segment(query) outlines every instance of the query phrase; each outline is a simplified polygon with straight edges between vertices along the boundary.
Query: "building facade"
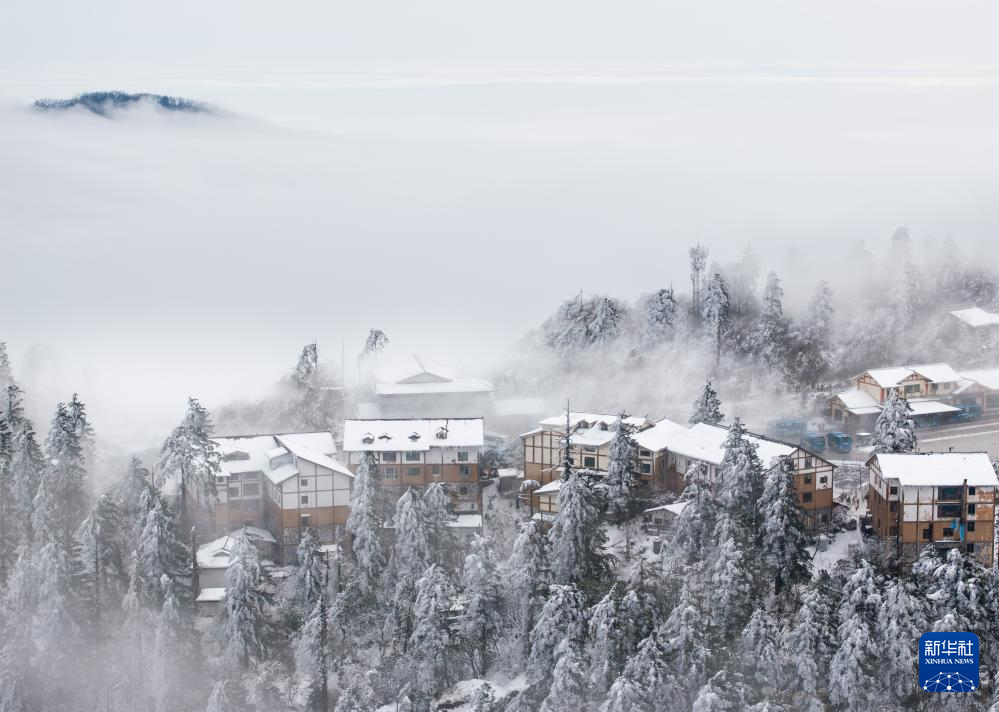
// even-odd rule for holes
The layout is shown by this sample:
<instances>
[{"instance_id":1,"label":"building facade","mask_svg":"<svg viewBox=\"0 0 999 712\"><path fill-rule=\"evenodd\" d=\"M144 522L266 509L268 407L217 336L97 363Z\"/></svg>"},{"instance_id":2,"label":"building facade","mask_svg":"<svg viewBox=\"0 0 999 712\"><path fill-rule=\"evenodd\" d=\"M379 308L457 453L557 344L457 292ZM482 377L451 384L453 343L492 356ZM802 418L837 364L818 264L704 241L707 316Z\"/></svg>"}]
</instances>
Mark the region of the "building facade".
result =
<instances>
[{"instance_id":1,"label":"building facade","mask_svg":"<svg viewBox=\"0 0 999 712\"><path fill-rule=\"evenodd\" d=\"M974 556L987 565L994 565L994 516L996 493L999 482L987 453L948 453L875 454L867 462L869 475L868 506L872 526L879 537L896 545L900 554L910 561L916 559L923 547L930 545L940 549L958 548L965 554Z\"/></svg>"},{"instance_id":2,"label":"building facade","mask_svg":"<svg viewBox=\"0 0 999 712\"><path fill-rule=\"evenodd\" d=\"M409 487L421 488L435 482L443 483L451 498L456 513L482 512L479 465L480 455L484 445L483 418L453 418L448 419L354 419L345 421L343 451L347 466L355 473L364 453L374 454L380 487L396 500Z\"/></svg>"}]
</instances>

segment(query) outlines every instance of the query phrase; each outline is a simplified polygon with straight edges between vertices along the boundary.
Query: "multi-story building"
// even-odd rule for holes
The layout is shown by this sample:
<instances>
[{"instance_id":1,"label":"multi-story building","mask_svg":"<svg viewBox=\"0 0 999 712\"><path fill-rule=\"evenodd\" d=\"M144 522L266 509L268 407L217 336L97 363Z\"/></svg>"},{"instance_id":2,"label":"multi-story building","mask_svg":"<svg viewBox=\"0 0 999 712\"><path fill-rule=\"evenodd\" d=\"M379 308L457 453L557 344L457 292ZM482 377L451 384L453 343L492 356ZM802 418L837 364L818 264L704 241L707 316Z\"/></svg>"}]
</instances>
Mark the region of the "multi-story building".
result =
<instances>
[{"instance_id":1,"label":"multi-story building","mask_svg":"<svg viewBox=\"0 0 999 712\"><path fill-rule=\"evenodd\" d=\"M409 487L420 487L435 482L444 483L453 500L455 512L473 513L481 511L481 493L479 485L479 457L484 444L483 418L453 418L449 419L346 420L344 428L343 454L348 467L355 473L364 453L371 452L375 457L380 486L398 497Z\"/></svg>"},{"instance_id":2,"label":"multi-story building","mask_svg":"<svg viewBox=\"0 0 999 712\"><path fill-rule=\"evenodd\" d=\"M216 502L213 512L204 507L206 517L215 528L216 533L228 533L245 525L266 528L277 540L277 557L281 563L294 563L296 549L304 530L311 527L325 544L341 539L348 515L353 474L335 458L337 449L329 432L315 432L214 438L223 456L222 469L216 479Z\"/></svg>"},{"instance_id":3,"label":"multi-story building","mask_svg":"<svg viewBox=\"0 0 999 712\"><path fill-rule=\"evenodd\" d=\"M999 482L988 455L982 452L962 453L939 453L875 454L867 462L869 474L868 508L873 528L881 538L896 545L900 554L910 560L915 559L923 547L931 545L940 549L960 548L962 552L976 557L987 565L994 565L994 516L996 493Z\"/></svg>"},{"instance_id":4,"label":"multi-story building","mask_svg":"<svg viewBox=\"0 0 999 712\"><path fill-rule=\"evenodd\" d=\"M494 387L488 382L480 379L462 376L445 366L420 356L413 355L399 363L379 368L372 386L372 399L358 406L358 415L364 417L389 419L410 418L442 418L451 417L468 418L488 416L492 413Z\"/></svg>"}]
</instances>

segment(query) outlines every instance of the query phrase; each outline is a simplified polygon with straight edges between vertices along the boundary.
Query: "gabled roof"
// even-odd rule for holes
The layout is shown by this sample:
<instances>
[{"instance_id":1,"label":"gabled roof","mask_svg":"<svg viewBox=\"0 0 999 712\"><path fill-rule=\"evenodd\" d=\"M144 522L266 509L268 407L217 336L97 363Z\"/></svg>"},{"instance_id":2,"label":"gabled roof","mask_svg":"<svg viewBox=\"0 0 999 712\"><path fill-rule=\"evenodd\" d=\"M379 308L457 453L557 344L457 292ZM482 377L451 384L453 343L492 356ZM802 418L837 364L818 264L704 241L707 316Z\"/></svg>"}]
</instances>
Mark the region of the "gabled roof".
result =
<instances>
[{"instance_id":1,"label":"gabled roof","mask_svg":"<svg viewBox=\"0 0 999 712\"><path fill-rule=\"evenodd\" d=\"M221 569L228 568L235 543L235 537L239 535L242 530L241 528L199 547L197 553L197 561L200 569ZM275 538L268 530L257 527L248 526L244 528L248 537L252 540L257 540L272 544L277 543Z\"/></svg>"},{"instance_id":2,"label":"gabled roof","mask_svg":"<svg viewBox=\"0 0 999 712\"><path fill-rule=\"evenodd\" d=\"M887 368L870 369L854 377L855 380L866 374L872 378L881 388L891 388L899 385L900 382L910 377L913 373L912 369L905 367L891 367Z\"/></svg>"},{"instance_id":3,"label":"gabled roof","mask_svg":"<svg viewBox=\"0 0 999 712\"><path fill-rule=\"evenodd\" d=\"M990 390L999 390L999 368L993 369L981 369L968 371L964 371L960 374L965 378Z\"/></svg>"},{"instance_id":4,"label":"gabled roof","mask_svg":"<svg viewBox=\"0 0 999 712\"><path fill-rule=\"evenodd\" d=\"M585 421L589 427L602 425L609 429L613 427L619 416L618 414L595 413L589 412L569 411L569 422L571 427L575 427ZM549 417L539 421L539 425L564 429L566 421L566 414L564 410L561 414ZM630 416L624 419L624 423L637 427L643 427L649 423L646 417Z\"/></svg>"},{"instance_id":5,"label":"gabled roof","mask_svg":"<svg viewBox=\"0 0 999 712\"><path fill-rule=\"evenodd\" d=\"M399 395L429 393L492 393L494 389L493 385L485 380L461 377L451 368L421 356L414 354L407 358L379 369L373 391L378 395Z\"/></svg>"},{"instance_id":6,"label":"gabled roof","mask_svg":"<svg viewBox=\"0 0 999 712\"><path fill-rule=\"evenodd\" d=\"M866 370L853 378L857 379L866 374L872 378L881 388L890 388L898 386L901 382L915 375L923 376L927 381L935 383L957 383L961 378L957 372L949 365L945 363L933 363L929 364L911 365Z\"/></svg>"},{"instance_id":7,"label":"gabled roof","mask_svg":"<svg viewBox=\"0 0 999 712\"><path fill-rule=\"evenodd\" d=\"M876 461L883 478L896 479L904 486L960 486L966 481L969 486L999 486L999 481L987 453L982 452L964 453L939 452L935 453L875 454L869 462Z\"/></svg>"},{"instance_id":8,"label":"gabled roof","mask_svg":"<svg viewBox=\"0 0 999 712\"><path fill-rule=\"evenodd\" d=\"M942 413L956 412L961 409L935 400L923 399L914 399L908 401L909 405L914 416Z\"/></svg>"},{"instance_id":9,"label":"gabled roof","mask_svg":"<svg viewBox=\"0 0 999 712\"><path fill-rule=\"evenodd\" d=\"M949 364L943 363L935 363L931 364L925 364L908 366L909 369L924 377L929 381L935 383L955 383L961 380L960 376Z\"/></svg>"},{"instance_id":10,"label":"gabled roof","mask_svg":"<svg viewBox=\"0 0 999 712\"><path fill-rule=\"evenodd\" d=\"M353 419L345 420L343 450L347 452L374 451L427 451L432 447L481 447L484 443L483 418L464 418L460 419L377 419L369 420ZM437 437L442 432L446 437Z\"/></svg>"},{"instance_id":11,"label":"gabled roof","mask_svg":"<svg viewBox=\"0 0 999 712\"><path fill-rule=\"evenodd\" d=\"M972 327L994 326L999 325L999 314L992 313L978 307L969 308L950 311L950 314Z\"/></svg>"},{"instance_id":12,"label":"gabled roof","mask_svg":"<svg viewBox=\"0 0 999 712\"><path fill-rule=\"evenodd\" d=\"M840 400L848 411L857 415L866 415L880 412L881 408L878 402L868 391L858 389L854 389L835 394L834 397Z\"/></svg>"},{"instance_id":13,"label":"gabled roof","mask_svg":"<svg viewBox=\"0 0 999 712\"><path fill-rule=\"evenodd\" d=\"M683 437L688 431L687 427L664 418L652 424L653 426L634 435L633 439L639 447L655 452L666 449L669 443L676 438Z\"/></svg>"},{"instance_id":14,"label":"gabled roof","mask_svg":"<svg viewBox=\"0 0 999 712\"><path fill-rule=\"evenodd\" d=\"M298 474L298 469L284 456L290 453L295 457L349 477L354 477L350 470L335 459L336 449L331 433L321 432L221 437L213 438L223 455L229 457L234 455L240 459L225 459L222 463L222 475L226 476L254 472L260 472L276 485Z\"/></svg>"}]
</instances>

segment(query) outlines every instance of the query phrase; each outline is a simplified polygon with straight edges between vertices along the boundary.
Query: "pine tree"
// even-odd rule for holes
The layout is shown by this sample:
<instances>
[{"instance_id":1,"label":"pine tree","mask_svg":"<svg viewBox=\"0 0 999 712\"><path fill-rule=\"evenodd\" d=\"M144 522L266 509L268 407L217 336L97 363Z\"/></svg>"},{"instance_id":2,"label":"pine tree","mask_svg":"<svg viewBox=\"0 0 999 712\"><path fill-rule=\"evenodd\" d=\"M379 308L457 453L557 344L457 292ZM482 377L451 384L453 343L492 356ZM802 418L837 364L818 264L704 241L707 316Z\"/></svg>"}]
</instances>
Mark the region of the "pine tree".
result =
<instances>
[{"instance_id":1,"label":"pine tree","mask_svg":"<svg viewBox=\"0 0 999 712\"><path fill-rule=\"evenodd\" d=\"M534 611L547 594L548 578L546 546L545 537L537 521L530 520L522 524L509 558L504 568L505 595L507 608L514 623L512 634L514 638L522 641L523 657L527 658L530 648L530 632L534 626Z\"/></svg>"},{"instance_id":2,"label":"pine tree","mask_svg":"<svg viewBox=\"0 0 999 712\"><path fill-rule=\"evenodd\" d=\"M130 459L129 465L124 478L114 490L114 498L119 510L125 521L133 525L143 520L146 512L140 508L140 502L144 494L148 493L152 486L152 480L149 470L143 466L142 462L138 457L133 455Z\"/></svg>"},{"instance_id":3,"label":"pine tree","mask_svg":"<svg viewBox=\"0 0 999 712\"><path fill-rule=\"evenodd\" d=\"M332 658L332 637L330 629L330 612L328 602L328 594L325 578L328 569L324 566L316 597L305 617L304 624L294 640L294 651L297 673L303 680L310 708L326 712L329 708L329 681Z\"/></svg>"},{"instance_id":4,"label":"pine tree","mask_svg":"<svg viewBox=\"0 0 999 712\"><path fill-rule=\"evenodd\" d=\"M0 588L0 710L14 712L27 712L39 708L35 699L37 687L32 660L35 648L32 636L32 626L34 610L38 602L35 569L29 549L25 549L18 558L8 579L6 588Z\"/></svg>"},{"instance_id":5,"label":"pine tree","mask_svg":"<svg viewBox=\"0 0 999 712\"><path fill-rule=\"evenodd\" d=\"M753 338L755 349L763 361L772 372L781 372L786 362L787 350L788 324L784 316L782 304L783 292L779 279L773 271L769 273L764 293L762 310Z\"/></svg>"},{"instance_id":6,"label":"pine tree","mask_svg":"<svg viewBox=\"0 0 999 712\"><path fill-rule=\"evenodd\" d=\"M321 543L312 528L307 528L298 545L296 552L298 563L298 568L294 575L294 600L304 614L312 610L317 602L323 594L325 577L325 561L321 548Z\"/></svg>"},{"instance_id":7,"label":"pine tree","mask_svg":"<svg viewBox=\"0 0 999 712\"><path fill-rule=\"evenodd\" d=\"M612 439L609 446L607 474L604 479L608 509L620 523L631 515L634 503L633 489L636 477L635 466L637 455L637 449L631 434L632 428L624 420L625 415L621 414L615 422Z\"/></svg>"},{"instance_id":8,"label":"pine tree","mask_svg":"<svg viewBox=\"0 0 999 712\"><path fill-rule=\"evenodd\" d=\"M717 522L714 535L717 543L707 564L707 574L713 594L710 601L711 611L710 625L720 641L733 640L746 623L754 608L754 575L752 555L747 549L742 529L731 519L729 512L723 510Z\"/></svg>"},{"instance_id":9,"label":"pine tree","mask_svg":"<svg viewBox=\"0 0 999 712\"><path fill-rule=\"evenodd\" d=\"M193 692L197 689L190 671L191 661L196 655L196 649L190 633L192 626L176 582L164 575L159 587L164 591L163 602L156 620L153 644L152 686L157 712L170 712L174 710L187 708Z\"/></svg>"},{"instance_id":10,"label":"pine tree","mask_svg":"<svg viewBox=\"0 0 999 712\"><path fill-rule=\"evenodd\" d=\"M551 674L555 663L555 652L562 640L582 641L586 630L586 611L584 597L574 585L556 585L551 586L550 594L543 607L536 624L531 633L531 648L527 668L528 681L533 683L542 681Z\"/></svg>"},{"instance_id":11,"label":"pine tree","mask_svg":"<svg viewBox=\"0 0 999 712\"><path fill-rule=\"evenodd\" d=\"M713 543L714 530L719 512L719 505L708 479L707 464L695 460L690 465L686 474L687 484L678 501L686 504L679 514L671 535L670 546L662 551L664 570L670 571L677 566L681 568L700 562Z\"/></svg>"},{"instance_id":12,"label":"pine tree","mask_svg":"<svg viewBox=\"0 0 999 712\"><path fill-rule=\"evenodd\" d=\"M896 389L890 389L883 405L882 410L875 423L873 438L874 451L878 453L906 453L913 452L916 448L915 424L911 417L912 410L907 401Z\"/></svg>"},{"instance_id":13,"label":"pine tree","mask_svg":"<svg viewBox=\"0 0 999 712\"><path fill-rule=\"evenodd\" d=\"M703 299L704 279L708 249L698 244L689 249L690 270L692 289L692 313L695 320L701 320L703 317Z\"/></svg>"},{"instance_id":14,"label":"pine tree","mask_svg":"<svg viewBox=\"0 0 999 712\"><path fill-rule=\"evenodd\" d=\"M20 541L19 514L14 497L14 485L11 464L13 453L13 439L8 421L0 416L0 591L4 587L15 564L17 548Z\"/></svg>"},{"instance_id":15,"label":"pine tree","mask_svg":"<svg viewBox=\"0 0 999 712\"><path fill-rule=\"evenodd\" d=\"M830 586L829 575L823 571L816 583L804 589L799 606L782 641L783 653L792 673L789 689L799 693L802 699L813 699L825 685L824 681L834 644L835 631L833 606L835 602L830 600Z\"/></svg>"},{"instance_id":16,"label":"pine tree","mask_svg":"<svg viewBox=\"0 0 999 712\"><path fill-rule=\"evenodd\" d=\"M473 673L483 677L490 666L503 625L502 594L498 574L486 541L477 538L473 545L475 550L465 558L462 580L462 590L466 603L456 622L457 633L470 645Z\"/></svg>"},{"instance_id":17,"label":"pine tree","mask_svg":"<svg viewBox=\"0 0 999 712\"><path fill-rule=\"evenodd\" d=\"M351 509L347 523L347 529L352 537L352 546L356 567L356 578L358 586L363 595L370 596L378 589L385 566L384 556L379 537L381 525L378 514L378 498L377 483L374 477L376 470L373 452L364 452L358 466L351 495Z\"/></svg>"},{"instance_id":18,"label":"pine tree","mask_svg":"<svg viewBox=\"0 0 999 712\"><path fill-rule=\"evenodd\" d=\"M606 693L615 679L621 674L626 657L623 641L623 626L619 616L616 585L590 611L588 626L590 643L589 648L589 677L594 687L602 693Z\"/></svg>"},{"instance_id":19,"label":"pine tree","mask_svg":"<svg viewBox=\"0 0 999 712\"><path fill-rule=\"evenodd\" d=\"M763 484L763 468L757 452L757 445L747 438L745 429L738 417L730 427L725 444L725 451L718 473L719 501L733 516L736 523L742 526L749 532L756 530L757 514L757 502L762 494Z\"/></svg>"},{"instance_id":20,"label":"pine tree","mask_svg":"<svg viewBox=\"0 0 999 712\"><path fill-rule=\"evenodd\" d=\"M866 560L862 560L846 582L838 612L837 648L829 665L829 700L842 709L858 712L875 708L878 699L880 672L875 668L879 652L875 635L876 620L881 603L880 582L871 565Z\"/></svg>"},{"instance_id":21,"label":"pine tree","mask_svg":"<svg viewBox=\"0 0 999 712\"><path fill-rule=\"evenodd\" d=\"M909 582L895 578L886 588L876 620L877 645L882 657L881 675L884 687L890 697L897 701L898 706L918 689L918 651L911 643L929 629L928 604Z\"/></svg>"},{"instance_id":22,"label":"pine tree","mask_svg":"<svg viewBox=\"0 0 999 712\"><path fill-rule=\"evenodd\" d=\"M579 712L588 708L590 701L590 690L587 661L577 641L567 638L561 641L555 651L556 660L552 674L552 681L548 694L541 705L540 712Z\"/></svg>"},{"instance_id":23,"label":"pine tree","mask_svg":"<svg viewBox=\"0 0 999 712\"><path fill-rule=\"evenodd\" d=\"M44 465L42 452L37 443L32 423L24 415L20 389L14 383L7 387L5 395L5 405L3 417L8 424L11 440L11 451L9 465L9 475L13 492L14 508L16 512L15 524L23 542L32 539L31 518L33 503L41 478L41 471Z\"/></svg>"},{"instance_id":24,"label":"pine tree","mask_svg":"<svg viewBox=\"0 0 999 712\"><path fill-rule=\"evenodd\" d=\"M32 527L37 534L44 528L49 536L58 537L65 547L72 540L77 528L89 511L89 493L83 439L77 417L66 404L59 403L46 444L47 465L42 472L42 483L33 503ZM46 497L44 502L39 499L44 488Z\"/></svg>"},{"instance_id":25,"label":"pine tree","mask_svg":"<svg viewBox=\"0 0 999 712\"><path fill-rule=\"evenodd\" d=\"M721 350L723 342L728 331L730 318L730 305L724 279L721 274L716 273L709 283L704 300L703 311L703 319L708 337L712 346L715 356L715 368L720 362Z\"/></svg>"},{"instance_id":26,"label":"pine tree","mask_svg":"<svg viewBox=\"0 0 999 712\"><path fill-rule=\"evenodd\" d=\"M783 668L779 656L780 626L775 613L765 605L754 610L741 634L741 663L747 677L754 680L757 687L765 696L784 689L786 681L786 672Z\"/></svg>"},{"instance_id":27,"label":"pine tree","mask_svg":"<svg viewBox=\"0 0 999 712\"><path fill-rule=\"evenodd\" d=\"M107 495L100 495L90 514L79 527L76 536L79 547L82 575L89 580L93 621L100 629L107 609L118 609L128 585L128 574L125 563L125 533L118 509L111 497Z\"/></svg>"},{"instance_id":28,"label":"pine tree","mask_svg":"<svg viewBox=\"0 0 999 712\"><path fill-rule=\"evenodd\" d=\"M693 405L693 410L688 422L691 426L702 422L711 425L720 425L725 415L720 411L721 403L716 391L712 386L711 381L707 380L700 389L698 396Z\"/></svg>"},{"instance_id":29,"label":"pine tree","mask_svg":"<svg viewBox=\"0 0 999 712\"><path fill-rule=\"evenodd\" d=\"M232 557L225 578L226 590L223 605L223 618L220 633L225 661L231 665L247 669L251 660L263 658L264 651L262 639L265 625L265 613L270 599L264 589L264 575L256 548L243 531L234 537Z\"/></svg>"},{"instance_id":30,"label":"pine tree","mask_svg":"<svg viewBox=\"0 0 999 712\"><path fill-rule=\"evenodd\" d=\"M809 538L803 524L804 513L795 490L795 477L794 464L790 457L782 457L777 465L770 470L767 476L762 496L759 502L759 511L762 524L758 536L760 558L774 582L774 592L779 595L786 586L808 581L811 577L811 558L807 549Z\"/></svg>"},{"instance_id":31,"label":"pine tree","mask_svg":"<svg viewBox=\"0 0 999 712\"><path fill-rule=\"evenodd\" d=\"M416 691L425 699L432 697L451 684L448 662L450 647L452 643L448 617L452 602L453 590L446 576L436 565L431 565L417 582L414 609L415 624L410 641L410 649L417 660L414 683Z\"/></svg>"},{"instance_id":32,"label":"pine tree","mask_svg":"<svg viewBox=\"0 0 999 712\"><path fill-rule=\"evenodd\" d=\"M427 542L429 561L443 566L448 570L454 570L458 564L456 560L460 547L451 525L456 520L451 511L451 501L442 483L434 481L425 487L422 494L422 505L419 511L424 520Z\"/></svg>"},{"instance_id":33,"label":"pine tree","mask_svg":"<svg viewBox=\"0 0 999 712\"><path fill-rule=\"evenodd\" d=\"M323 378L319 362L318 347L316 343L311 343L303 347L290 381L297 392L297 401L294 407L295 411L292 415L298 427L312 430L331 429L335 424L328 392L323 387Z\"/></svg>"},{"instance_id":34,"label":"pine tree","mask_svg":"<svg viewBox=\"0 0 999 712\"><path fill-rule=\"evenodd\" d=\"M87 417L85 404L79 398L75 392L67 405L67 425L77 440L82 451L83 456L82 467L87 470L94 468L96 446L94 430Z\"/></svg>"},{"instance_id":35,"label":"pine tree","mask_svg":"<svg viewBox=\"0 0 999 712\"><path fill-rule=\"evenodd\" d=\"M208 510L214 510L217 503L216 478L221 471L221 454L217 444L211 439L214 429L209 412L194 398L189 398L187 411L180 425L174 429L163 445L160 452L161 458L157 466L157 484L161 485L165 479L174 479L180 483L184 499L192 497Z\"/></svg>"},{"instance_id":36,"label":"pine tree","mask_svg":"<svg viewBox=\"0 0 999 712\"><path fill-rule=\"evenodd\" d=\"M827 282L820 280L810 303L806 318L796 331L791 334L787 359L787 377L793 383L808 387L812 387L829 374L829 353L833 310L832 303L832 291Z\"/></svg>"},{"instance_id":37,"label":"pine tree","mask_svg":"<svg viewBox=\"0 0 999 712\"><path fill-rule=\"evenodd\" d=\"M37 599L31 635L37 655L33 660L34 673L42 679L50 680L53 684L42 693L49 703L64 699L76 682L81 660L78 649L81 633L79 622L77 595L73 585L79 570L72 552L56 539L42 544L35 559L36 567L34 582Z\"/></svg>"},{"instance_id":38,"label":"pine tree","mask_svg":"<svg viewBox=\"0 0 999 712\"><path fill-rule=\"evenodd\" d=\"M149 509L144 518L142 527L134 553L129 589L137 598L139 606L158 611L163 603L165 592L162 587L164 576L172 582L188 570L187 551L178 535L176 518L155 492L150 492L146 499Z\"/></svg>"},{"instance_id":39,"label":"pine tree","mask_svg":"<svg viewBox=\"0 0 999 712\"><path fill-rule=\"evenodd\" d=\"M12 369L6 342L0 340L0 392L6 391L7 387L15 383ZM0 414L2 414L6 404L0 402Z\"/></svg>"},{"instance_id":40,"label":"pine tree","mask_svg":"<svg viewBox=\"0 0 999 712\"><path fill-rule=\"evenodd\" d=\"M606 538L603 530L595 493L582 477L570 469L562 474L562 483L558 497L559 510L553 519L548 535L550 551L550 566L553 582L561 584L595 584L602 580L606 572L606 561L602 551Z\"/></svg>"},{"instance_id":41,"label":"pine tree","mask_svg":"<svg viewBox=\"0 0 999 712\"><path fill-rule=\"evenodd\" d=\"M676 325L676 301L672 287L665 289L661 289L643 298L640 306L641 330L640 335L643 342L649 345L661 344L672 338Z\"/></svg>"}]
</instances>

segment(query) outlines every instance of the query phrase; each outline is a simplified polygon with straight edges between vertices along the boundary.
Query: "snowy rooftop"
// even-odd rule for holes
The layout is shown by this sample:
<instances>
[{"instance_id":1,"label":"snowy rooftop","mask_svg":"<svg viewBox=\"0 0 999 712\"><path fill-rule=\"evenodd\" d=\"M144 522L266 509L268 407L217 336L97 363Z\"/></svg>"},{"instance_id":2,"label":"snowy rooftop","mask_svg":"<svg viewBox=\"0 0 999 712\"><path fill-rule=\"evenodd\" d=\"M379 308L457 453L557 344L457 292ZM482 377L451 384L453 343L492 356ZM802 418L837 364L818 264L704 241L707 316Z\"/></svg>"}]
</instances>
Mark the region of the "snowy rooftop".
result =
<instances>
[{"instance_id":1,"label":"snowy rooftop","mask_svg":"<svg viewBox=\"0 0 999 712\"><path fill-rule=\"evenodd\" d=\"M655 423L652 427L635 434L633 438L637 445L642 448L653 451L659 451L667 448L671 440L688 432L688 428L664 418Z\"/></svg>"},{"instance_id":2,"label":"snowy rooftop","mask_svg":"<svg viewBox=\"0 0 999 712\"><path fill-rule=\"evenodd\" d=\"M618 418L618 414L606 414L585 412L569 411L569 425L574 428L586 423L583 427L591 428L603 426L609 429L613 427ZM564 429L567 414L563 411L560 415L552 416L539 421L540 426L551 428ZM626 417L624 422L635 427L641 428L648 424L648 420L644 417Z\"/></svg>"},{"instance_id":3,"label":"snowy rooftop","mask_svg":"<svg viewBox=\"0 0 999 712\"><path fill-rule=\"evenodd\" d=\"M464 513L466 514L457 514L452 521L448 522L450 527L455 528L482 529L482 515L478 514Z\"/></svg>"},{"instance_id":4,"label":"snowy rooftop","mask_svg":"<svg viewBox=\"0 0 999 712\"><path fill-rule=\"evenodd\" d=\"M724 455L724 447L728 434L728 429L721 427L700 423L690 427L690 432L697 437L704 443L705 451L713 453L714 459L706 460L712 464L720 464ZM792 445L747 434L746 438L758 446L758 455L763 465L768 468L773 465L777 458L790 455L796 448Z\"/></svg>"},{"instance_id":5,"label":"snowy rooftop","mask_svg":"<svg viewBox=\"0 0 999 712\"><path fill-rule=\"evenodd\" d=\"M964 378L980 385L990 390L999 390L999 368L994 369L983 369L968 371L963 371L961 374Z\"/></svg>"},{"instance_id":6,"label":"snowy rooftop","mask_svg":"<svg viewBox=\"0 0 999 712\"><path fill-rule=\"evenodd\" d=\"M911 376L913 372L909 367L891 367L889 368L872 369L859 374L857 378L866 374L872 378L881 388L889 388L897 386L900 382Z\"/></svg>"},{"instance_id":7,"label":"snowy rooftop","mask_svg":"<svg viewBox=\"0 0 999 712\"><path fill-rule=\"evenodd\" d=\"M470 418L464 419L345 420L343 448L345 452L370 451L427 451L432 447L481 447L484 443L483 418Z\"/></svg>"},{"instance_id":8,"label":"snowy rooftop","mask_svg":"<svg viewBox=\"0 0 999 712\"><path fill-rule=\"evenodd\" d=\"M207 543L198 548L197 556L198 566L203 569L223 569L229 566L235 538L242 530L236 530L229 534ZM257 540L272 544L276 543L275 537L268 531L261 528L248 526L244 528L250 540Z\"/></svg>"},{"instance_id":9,"label":"snowy rooftop","mask_svg":"<svg viewBox=\"0 0 999 712\"><path fill-rule=\"evenodd\" d=\"M335 460L336 450L332 435L328 432L314 432L270 435L223 437L214 438L225 458L222 464L222 476L254 472L261 472L274 484L278 484L299 473L293 464L276 459L291 453L298 458L342 474L353 477L348 469Z\"/></svg>"},{"instance_id":10,"label":"snowy rooftop","mask_svg":"<svg viewBox=\"0 0 999 712\"><path fill-rule=\"evenodd\" d=\"M197 598L196 597L196 602L203 603L216 603L224 600L226 590L223 586L219 588L205 588L201 589Z\"/></svg>"},{"instance_id":11,"label":"snowy rooftop","mask_svg":"<svg viewBox=\"0 0 999 712\"><path fill-rule=\"evenodd\" d=\"M853 389L835 394L835 397L841 401L847 410L856 415L863 415L876 413L880 412L881 408L877 401L869 392L857 389Z\"/></svg>"},{"instance_id":12,"label":"snowy rooftop","mask_svg":"<svg viewBox=\"0 0 999 712\"><path fill-rule=\"evenodd\" d=\"M555 495L559 493L561 488L562 483L562 479L557 479L534 490L533 493L539 495Z\"/></svg>"},{"instance_id":13,"label":"snowy rooftop","mask_svg":"<svg viewBox=\"0 0 999 712\"><path fill-rule=\"evenodd\" d=\"M924 415L940 413L956 412L960 409L946 404L939 401L918 399L908 401L913 415Z\"/></svg>"},{"instance_id":14,"label":"snowy rooftop","mask_svg":"<svg viewBox=\"0 0 999 712\"><path fill-rule=\"evenodd\" d=\"M487 381L471 378L460 378L450 381L434 382L400 383L379 382L374 385L374 392L379 395L398 395L431 393L435 394L446 393L490 393L494 391L493 385Z\"/></svg>"},{"instance_id":15,"label":"snowy rooftop","mask_svg":"<svg viewBox=\"0 0 999 712\"><path fill-rule=\"evenodd\" d=\"M982 452L968 453L949 453L878 454L874 456L883 477L889 479L898 479L902 486L954 486L961 485L966 481L969 486L998 486L999 482L987 453Z\"/></svg>"},{"instance_id":16,"label":"snowy rooftop","mask_svg":"<svg viewBox=\"0 0 999 712\"><path fill-rule=\"evenodd\" d=\"M994 326L999 324L999 314L993 313L977 307L962 309L949 312L956 318L973 327Z\"/></svg>"},{"instance_id":17,"label":"snowy rooftop","mask_svg":"<svg viewBox=\"0 0 999 712\"><path fill-rule=\"evenodd\" d=\"M854 378L866 375L870 376L881 388L889 388L897 386L903 381L915 374L921 376L934 383L955 383L961 380L961 376L949 365L945 363L934 363L930 364L911 365L867 370Z\"/></svg>"},{"instance_id":18,"label":"snowy rooftop","mask_svg":"<svg viewBox=\"0 0 999 712\"><path fill-rule=\"evenodd\" d=\"M931 364L925 364L908 366L909 369L935 383L955 383L961 380L961 376L949 365L945 363L935 363Z\"/></svg>"},{"instance_id":19,"label":"snowy rooftop","mask_svg":"<svg viewBox=\"0 0 999 712\"><path fill-rule=\"evenodd\" d=\"M643 510L645 513L666 512L679 516L689 503L689 501L685 501L681 502L676 502Z\"/></svg>"},{"instance_id":20,"label":"snowy rooftop","mask_svg":"<svg viewBox=\"0 0 999 712\"><path fill-rule=\"evenodd\" d=\"M373 390L380 395L394 395L424 393L461 393L482 392L489 393L494 390L492 384L484 380L461 377L451 368L427 358L415 354L398 362L378 368L377 381Z\"/></svg>"}]
</instances>

